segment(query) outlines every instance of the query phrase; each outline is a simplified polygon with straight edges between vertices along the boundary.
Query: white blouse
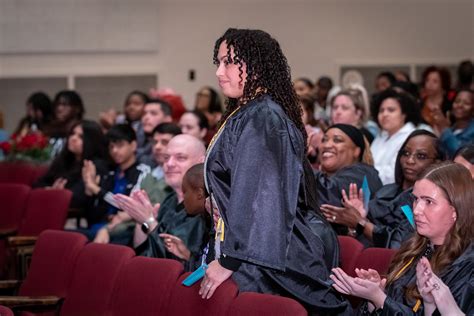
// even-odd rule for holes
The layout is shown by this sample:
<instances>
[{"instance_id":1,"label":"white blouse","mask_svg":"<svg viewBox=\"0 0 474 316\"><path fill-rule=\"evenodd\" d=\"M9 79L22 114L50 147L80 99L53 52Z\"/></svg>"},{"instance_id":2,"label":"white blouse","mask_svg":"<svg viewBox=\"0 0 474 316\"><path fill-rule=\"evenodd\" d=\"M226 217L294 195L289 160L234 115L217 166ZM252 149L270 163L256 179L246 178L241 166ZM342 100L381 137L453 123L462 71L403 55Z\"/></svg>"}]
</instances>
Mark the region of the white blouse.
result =
<instances>
[{"instance_id":1,"label":"white blouse","mask_svg":"<svg viewBox=\"0 0 474 316\"><path fill-rule=\"evenodd\" d=\"M379 177L384 185L396 182L395 181L395 164L397 155L402 145L410 134L412 132L416 129L413 123L408 122L397 132L390 137L386 131L381 131L374 140L371 145L371 150L374 161L374 166L379 173Z\"/></svg>"}]
</instances>

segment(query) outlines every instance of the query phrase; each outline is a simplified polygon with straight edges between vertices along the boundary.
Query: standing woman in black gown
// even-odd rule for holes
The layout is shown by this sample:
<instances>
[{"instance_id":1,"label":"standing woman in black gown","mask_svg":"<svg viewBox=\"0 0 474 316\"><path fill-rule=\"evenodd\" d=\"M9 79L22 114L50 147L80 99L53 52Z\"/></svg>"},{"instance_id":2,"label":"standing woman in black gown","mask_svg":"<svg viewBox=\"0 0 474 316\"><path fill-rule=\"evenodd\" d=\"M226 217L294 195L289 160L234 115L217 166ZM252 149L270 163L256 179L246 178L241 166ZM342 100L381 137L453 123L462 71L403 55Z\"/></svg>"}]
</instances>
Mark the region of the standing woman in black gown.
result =
<instances>
[{"instance_id":1,"label":"standing woman in black gown","mask_svg":"<svg viewBox=\"0 0 474 316\"><path fill-rule=\"evenodd\" d=\"M331 267L337 265L338 255L337 239L330 226L316 209L315 182L309 163L306 158L306 132L302 122L299 104L292 82L289 67L277 41L268 34L259 30L230 29L216 41L213 60L217 67L216 75L222 92L228 99L227 109L218 132L209 146L205 168L206 186L221 216L217 226L214 261L208 258L209 266L201 284L200 295L204 298L210 298L218 286L231 276L242 292L247 291L282 295L297 299L312 312L337 314L349 312L348 302L331 289L329 275Z\"/></svg>"}]
</instances>

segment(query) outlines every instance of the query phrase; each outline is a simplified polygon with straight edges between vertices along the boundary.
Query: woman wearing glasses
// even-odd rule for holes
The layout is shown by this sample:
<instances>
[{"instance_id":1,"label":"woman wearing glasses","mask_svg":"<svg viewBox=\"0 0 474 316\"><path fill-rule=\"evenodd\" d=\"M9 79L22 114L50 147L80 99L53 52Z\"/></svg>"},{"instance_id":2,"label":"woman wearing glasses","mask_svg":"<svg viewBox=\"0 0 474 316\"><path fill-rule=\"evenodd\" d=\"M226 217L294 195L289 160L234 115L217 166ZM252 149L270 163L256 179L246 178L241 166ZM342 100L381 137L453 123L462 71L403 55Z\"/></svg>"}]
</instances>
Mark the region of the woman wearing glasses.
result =
<instances>
[{"instance_id":1,"label":"woman wearing glasses","mask_svg":"<svg viewBox=\"0 0 474 316\"><path fill-rule=\"evenodd\" d=\"M355 184L351 185L349 195L344 198L344 207L337 207L329 205L322 205L321 207L327 219L335 223L341 224L356 230L358 239L367 245L388 248L399 248L401 243L410 237L414 230L409 218L411 213L404 206L413 204L412 190L413 186L420 176L428 167L445 159L445 155L438 139L433 133L423 130L416 130L409 135L396 156L395 171L395 183L383 186L375 195L368 205L368 211L364 209L362 199Z\"/></svg>"}]
</instances>

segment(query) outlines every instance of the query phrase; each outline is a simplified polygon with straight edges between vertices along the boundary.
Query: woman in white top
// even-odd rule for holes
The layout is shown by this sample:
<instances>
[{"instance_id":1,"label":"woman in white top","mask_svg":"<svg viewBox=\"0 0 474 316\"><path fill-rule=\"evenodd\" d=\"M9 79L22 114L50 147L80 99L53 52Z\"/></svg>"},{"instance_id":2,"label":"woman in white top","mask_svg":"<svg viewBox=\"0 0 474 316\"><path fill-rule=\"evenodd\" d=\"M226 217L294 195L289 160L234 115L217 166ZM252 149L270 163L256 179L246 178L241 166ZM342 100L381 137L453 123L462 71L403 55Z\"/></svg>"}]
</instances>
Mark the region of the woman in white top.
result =
<instances>
[{"instance_id":1,"label":"woman in white top","mask_svg":"<svg viewBox=\"0 0 474 316\"><path fill-rule=\"evenodd\" d=\"M380 128L380 132L371 144L371 149L374 161L374 166L379 173L379 177L384 185L395 182L395 177L394 173L397 154L407 137L416 127L420 121L420 111L419 107L413 98L407 94L388 89L381 93L374 102L373 111L373 115L376 120Z\"/></svg>"}]
</instances>

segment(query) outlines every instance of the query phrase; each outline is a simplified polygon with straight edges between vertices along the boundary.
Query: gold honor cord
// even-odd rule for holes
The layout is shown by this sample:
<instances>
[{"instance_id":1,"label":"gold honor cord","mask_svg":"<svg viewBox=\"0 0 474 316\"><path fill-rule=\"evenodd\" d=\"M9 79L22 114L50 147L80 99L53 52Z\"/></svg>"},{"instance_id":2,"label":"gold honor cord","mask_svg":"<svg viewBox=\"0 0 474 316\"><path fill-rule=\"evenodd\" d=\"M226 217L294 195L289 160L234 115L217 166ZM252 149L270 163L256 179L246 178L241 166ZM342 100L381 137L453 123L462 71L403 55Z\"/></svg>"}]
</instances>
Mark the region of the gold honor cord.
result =
<instances>
[{"instance_id":1,"label":"gold honor cord","mask_svg":"<svg viewBox=\"0 0 474 316\"><path fill-rule=\"evenodd\" d=\"M415 258L414 256L413 258L411 258L409 262L403 266L397 274L396 273L395 280L399 278L404 271L411 265ZM421 305L421 300L419 299L417 299L417 301L413 308L412 307L412 311L416 313L420 307Z\"/></svg>"}]
</instances>

